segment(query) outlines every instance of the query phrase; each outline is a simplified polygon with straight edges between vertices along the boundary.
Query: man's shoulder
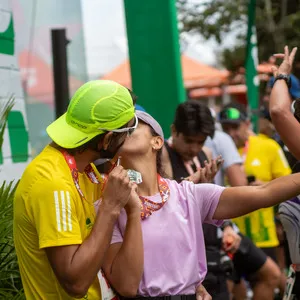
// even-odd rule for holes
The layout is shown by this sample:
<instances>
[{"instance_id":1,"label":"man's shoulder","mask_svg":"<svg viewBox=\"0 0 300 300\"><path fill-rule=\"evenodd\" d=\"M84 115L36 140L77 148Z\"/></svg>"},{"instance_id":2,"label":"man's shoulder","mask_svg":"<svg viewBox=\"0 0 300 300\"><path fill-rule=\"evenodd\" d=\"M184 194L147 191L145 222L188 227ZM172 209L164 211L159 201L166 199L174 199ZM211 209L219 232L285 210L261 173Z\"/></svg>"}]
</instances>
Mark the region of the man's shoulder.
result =
<instances>
[{"instance_id":1,"label":"man's shoulder","mask_svg":"<svg viewBox=\"0 0 300 300\"><path fill-rule=\"evenodd\" d=\"M22 187L23 191L30 191L35 188L39 189L42 185L44 187L59 186L63 186L71 180L70 171L67 165L64 160L63 156L58 152L52 149L48 146L37 156L31 161L25 170L20 180L18 189Z\"/></svg>"},{"instance_id":2,"label":"man's shoulder","mask_svg":"<svg viewBox=\"0 0 300 300\"><path fill-rule=\"evenodd\" d=\"M227 133L226 133L218 130L216 131L215 132L215 136L214 134L213 141L214 141L220 145L220 146L224 146L224 143L228 144L231 143L229 144L234 144L233 140L232 139Z\"/></svg>"},{"instance_id":3,"label":"man's shoulder","mask_svg":"<svg viewBox=\"0 0 300 300\"><path fill-rule=\"evenodd\" d=\"M232 138L226 133L220 130L216 130L214 136L214 138L219 139L227 139L230 138L228 139Z\"/></svg>"},{"instance_id":4,"label":"man's shoulder","mask_svg":"<svg viewBox=\"0 0 300 300\"><path fill-rule=\"evenodd\" d=\"M263 146L267 148L271 151L274 150L279 151L277 150L281 149L280 145L274 140L273 139L263 135L257 135L259 136L255 136L251 137L251 140L258 144L260 145L258 146Z\"/></svg>"}]
</instances>

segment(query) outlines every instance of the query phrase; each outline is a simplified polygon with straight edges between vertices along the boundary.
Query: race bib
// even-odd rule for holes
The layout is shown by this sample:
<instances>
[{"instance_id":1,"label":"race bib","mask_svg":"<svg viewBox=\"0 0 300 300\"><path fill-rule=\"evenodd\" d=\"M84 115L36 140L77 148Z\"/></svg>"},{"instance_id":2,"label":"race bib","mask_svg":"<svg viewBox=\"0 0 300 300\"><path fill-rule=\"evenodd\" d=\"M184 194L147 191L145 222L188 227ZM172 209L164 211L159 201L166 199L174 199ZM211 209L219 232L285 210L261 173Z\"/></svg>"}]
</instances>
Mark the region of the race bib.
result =
<instances>
[{"instance_id":1,"label":"race bib","mask_svg":"<svg viewBox=\"0 0 300 300\"><path fill-rule=\"evenodd\" d=\"M118 300L118 297L112 289L109 283L105 277L103 272L101 269L98 273L98 279L100 284L101 292L101 299L104 300Z\"/></svg>"}]
</instances>

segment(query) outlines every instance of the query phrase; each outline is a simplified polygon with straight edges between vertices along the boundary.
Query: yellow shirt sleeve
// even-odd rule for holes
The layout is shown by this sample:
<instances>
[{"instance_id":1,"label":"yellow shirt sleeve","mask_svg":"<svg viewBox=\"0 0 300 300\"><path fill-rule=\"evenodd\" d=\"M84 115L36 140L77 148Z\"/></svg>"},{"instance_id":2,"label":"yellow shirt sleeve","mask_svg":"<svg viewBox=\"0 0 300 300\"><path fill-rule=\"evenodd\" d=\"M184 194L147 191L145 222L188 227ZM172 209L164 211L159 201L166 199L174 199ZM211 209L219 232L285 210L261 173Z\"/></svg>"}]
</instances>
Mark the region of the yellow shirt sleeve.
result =
<instances>
[{"instance_id":1,"label":"yellow shirt sleeve","mask_svg":"<svg viewBox=\"0 0 300 300\"><path fill-rule=\"evenodd\" d=\"M47 179L36 182L32 190L30 203L32 214L33 222L37 231L39 242L39 248L77 244L82 244L82 237L76 209L75 200L78 195L74 195L74 189L60 178L56 179L54 177L52 181Z\"/></svg>"},{"instance_id":2,"label":"yellow shirt sleeve","mask_svg":"<svg viewBox=\"0 0 300 300\"><path fill-rule=\"evenodd\" d=\"M289 166L288 162L285 156L283 151L279 145L275 144L274 145L274 158L272 162L271 169L272 167L272 173L273 179L277 178L291 174L291 170Z\"/></svg>"}]
</instances>

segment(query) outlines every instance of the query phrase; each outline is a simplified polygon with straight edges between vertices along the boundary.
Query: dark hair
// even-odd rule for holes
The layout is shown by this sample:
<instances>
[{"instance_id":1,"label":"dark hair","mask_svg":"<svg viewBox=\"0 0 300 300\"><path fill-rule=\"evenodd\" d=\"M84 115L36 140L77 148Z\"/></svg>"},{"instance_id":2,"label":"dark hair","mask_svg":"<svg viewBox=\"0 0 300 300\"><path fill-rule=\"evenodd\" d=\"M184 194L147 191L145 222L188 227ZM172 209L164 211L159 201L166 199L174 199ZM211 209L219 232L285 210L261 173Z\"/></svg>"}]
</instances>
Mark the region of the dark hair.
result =
<instances>
[{"instance_id":1,"label":"dark hair","mask_svg":"<svg viewBox=\"0 0 300 300\"><path fill-rule=\"evenodd\" d=\"M162 177L166 177L166 175L163 169L162 160L162 148L157 151L156 161L156 165L158 174L162 176ZM158 135L151 126L147 124L149 126L150 130L151 133L153 137L159 136Z\"/></svg>"},{"instance_id":2,"label":"dark hair","mask_svg":"<svg viewBox=\"0 0 300 300\"><path fill-rule=\"evenodd\" d=\"M189 136L195 136L201 134L208 136L213 137L215 129L215 123L210 111L208 107L202 103L197 100L188 100L177 107L175 115L174 125L177 132Z\"/></svg>"},{"instance_id":3,"label":"dark hair","mask_svg":"<svg viewBox=\"0 0 300 300\"><path fill-rule=\"evenodd\" d=\"M98 151L98 146L101 141L103 141L106 132L104 133L102 133L96 136L86 143L82 145L75 148L70 149L66 149L69 154L73 156L77 153L81 153L85 151L85 150L89 150Z\"/></svg>"},{"instance_id":4,"label":"dark hair","mask_svg":"<svg viewBox=\"0 0 300 300\"><path fill-rule=\"evenodd\" d=\"M294 107L294 116L300 124L300 98L299 98L295 100L293 105Z\"/></svg>"},{"instance_id":5,"label":"dark hair","mask_svg":"<svg viewBox=\"0 0 300 300\"><path fill-rule=\"evenodd\" d=\"M133 102L133 105L135 105L137 101L138 97L138 96L134 94L131 90L127 88L127 89L129 92Z\"/></svg>"}]
</instances>

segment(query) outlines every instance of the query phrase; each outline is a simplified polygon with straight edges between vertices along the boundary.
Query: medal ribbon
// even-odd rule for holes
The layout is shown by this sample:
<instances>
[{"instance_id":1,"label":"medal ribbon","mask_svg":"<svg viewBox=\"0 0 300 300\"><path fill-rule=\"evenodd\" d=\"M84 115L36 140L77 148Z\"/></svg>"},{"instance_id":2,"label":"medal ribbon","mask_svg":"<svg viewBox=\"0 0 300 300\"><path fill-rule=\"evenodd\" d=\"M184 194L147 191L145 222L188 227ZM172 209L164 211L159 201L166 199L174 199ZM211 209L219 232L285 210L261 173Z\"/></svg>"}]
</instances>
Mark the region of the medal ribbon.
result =
<instances>
[{"instance_id":1,"label":"medal ribbon","mask_svg":"<svg viewBox=\"0 0 300 300\"><path fill-rule=\"evenodd\" d=\"M141 204L141 219L143 220L149 217L153 212L157 211L162 208L169 198L170 196L170 189L165 179L163 178L158 174L157 175L159 191L162 201L159 203L154 202L142 196L139 196Z\"/></svg>"},{"instance_id":2,"label":"medal ribbon","mask_svg":"<svg viewBox=\"0 0 300 300\"><path fill-rule=\"evenodd\" d=\"M158 174L157 175L159 191L162 201L159 203L154 202L142 196L139 196L141 205L141 219L143 220L149 217L154 212L162 208L170 196L170 189L165 179ZM81 197L85 200L86 199L80 187L79 182L78 170L76 164L75 158L66 151L61 151L70 169L71 173L75 186ZM90 163L84 171L87 176L92 183L97 184L103 183L107 180L107 176L101 173L101 180L94 171Z\"/></svg>"},{"instance_id":3,"label":"medal ribbon","mask_svg":"<svg viewBox=\"0 0 300 300\"><path fill-rule=\"evenodd\" d=\"M74 157L64 150L61 151L70 169L71 173L75 186L81 197L85 200L87 200L86 199L81 189L79 184L79 180L78 169ZM97 184L103 183L106 179L105 175L101 175L101 180L94 171L92 165L90 164L85 168L84 172L92 183Z\"/></svg>"}]
</instances>

